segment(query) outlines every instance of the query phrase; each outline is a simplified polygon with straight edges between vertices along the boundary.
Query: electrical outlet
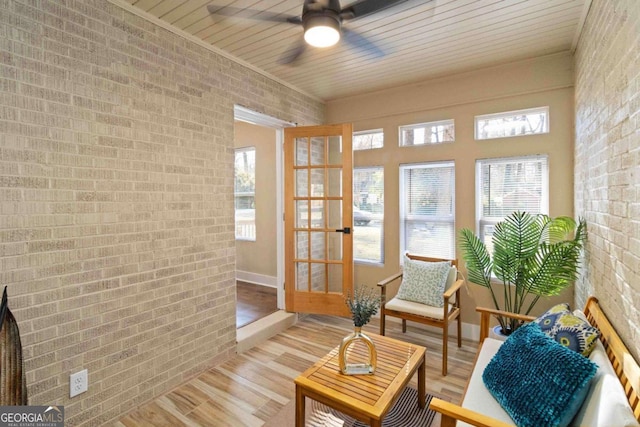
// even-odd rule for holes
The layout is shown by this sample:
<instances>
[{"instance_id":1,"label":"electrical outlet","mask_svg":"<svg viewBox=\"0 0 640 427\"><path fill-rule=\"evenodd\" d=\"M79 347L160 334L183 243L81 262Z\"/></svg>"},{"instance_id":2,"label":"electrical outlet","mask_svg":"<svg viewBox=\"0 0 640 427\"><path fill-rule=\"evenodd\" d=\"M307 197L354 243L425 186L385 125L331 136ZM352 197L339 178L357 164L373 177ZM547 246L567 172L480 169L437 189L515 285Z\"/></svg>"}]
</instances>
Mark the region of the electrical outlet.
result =
<instances>
[{"instance_id":1,"label":"electrical outlet","mask_svg":"<svg viewBox=\"0 0 640 427\"><path fill-rule=\"evenodd\" d=\"M89 370L85 369L81 371L70 375L70 397L74 397L78 395L87 391L88 389L88 371Z\"/></svg>"}]
</instances>

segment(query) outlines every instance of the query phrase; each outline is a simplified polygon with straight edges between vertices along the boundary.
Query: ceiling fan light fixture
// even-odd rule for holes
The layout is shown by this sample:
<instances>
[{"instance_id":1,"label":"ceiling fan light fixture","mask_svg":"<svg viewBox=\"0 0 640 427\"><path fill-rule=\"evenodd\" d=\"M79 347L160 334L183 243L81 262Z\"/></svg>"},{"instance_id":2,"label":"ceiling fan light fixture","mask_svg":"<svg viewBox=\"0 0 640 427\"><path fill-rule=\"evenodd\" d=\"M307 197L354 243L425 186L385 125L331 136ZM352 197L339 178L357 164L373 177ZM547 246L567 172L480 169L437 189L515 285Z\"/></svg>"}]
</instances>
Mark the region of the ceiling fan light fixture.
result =
<instances>
[{"instance_id":1,"label":"ceiling fan light fixture","mask_svg":"<svg viewBox=\"0 0 640 427\"><path fill-rule=\"evenodd\" d=\"M328 16L319 16L309 19L305 24L304 40L310 45L316 47L329 47L335 45L340 39L340 23L335 19Z\"/></svg>"}]
</instances>

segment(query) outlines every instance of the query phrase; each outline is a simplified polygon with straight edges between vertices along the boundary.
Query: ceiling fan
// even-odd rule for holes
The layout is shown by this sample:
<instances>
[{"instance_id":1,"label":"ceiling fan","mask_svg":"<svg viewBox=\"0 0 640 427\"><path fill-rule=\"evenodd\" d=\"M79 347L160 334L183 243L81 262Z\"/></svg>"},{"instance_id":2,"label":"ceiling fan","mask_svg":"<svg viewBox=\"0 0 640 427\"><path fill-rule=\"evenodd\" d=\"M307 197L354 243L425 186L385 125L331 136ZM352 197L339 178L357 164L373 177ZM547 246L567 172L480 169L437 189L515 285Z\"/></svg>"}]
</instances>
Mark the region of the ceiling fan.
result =
<instances>
[{"instance_id":1,"label":"ceiling fan","mask_svg":"<svg viewBox=\"0 0 640 427\"><path fill-rule=\"evenodd\" d=\"M304 0L301 16L293 16L249 9L244 9L227 6L217 6L211 3L207 6L209 13L218 15L292 24L302 26L304 30L303 39L297 41L294 46L283 54L278 61L282 64L290 64L297 60L306 49L307 44L316 47L327 47L335 45L342 37L347 44L361 51L365 51L376 58L384 56L384 52L372 42L355 32L343 27L343 22L360 18L380 11L409 0L360 0L341 9L339 0Z\"/></svg>"}]
</instances>

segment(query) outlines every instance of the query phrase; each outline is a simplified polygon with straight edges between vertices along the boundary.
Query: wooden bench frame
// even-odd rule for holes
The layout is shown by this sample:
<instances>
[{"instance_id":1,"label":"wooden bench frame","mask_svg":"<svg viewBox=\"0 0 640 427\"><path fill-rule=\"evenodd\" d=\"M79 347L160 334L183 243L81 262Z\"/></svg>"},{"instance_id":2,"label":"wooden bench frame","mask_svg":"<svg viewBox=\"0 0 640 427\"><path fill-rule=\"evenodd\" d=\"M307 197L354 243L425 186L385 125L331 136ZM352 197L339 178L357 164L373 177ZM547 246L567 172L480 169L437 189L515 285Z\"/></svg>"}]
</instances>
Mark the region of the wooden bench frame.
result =
<instances>
[{"instance_id":1,"label":"wooden bench frame","mask_svg":"<svg viewBox=\"0 0 640 427\"><path fill-rule=\"evenodd\" d=\"M600 339L605 349L609 359L625 391L630 405L637 420L640 421L640 367L620 338L599 305L596 297L590 297L585 306L584 313L591 324L599 329L601 333ZM433 398L430 404L431 409L442 414L441 427L455 427L457 420L479 427L514 427L490 417L437 398ZM495 310L478 307L476 310L481 313L480 347L488 335L491 317L499 315L510 317L530 322L534 317L521 315Z\"/></svg>"}]
</instances>

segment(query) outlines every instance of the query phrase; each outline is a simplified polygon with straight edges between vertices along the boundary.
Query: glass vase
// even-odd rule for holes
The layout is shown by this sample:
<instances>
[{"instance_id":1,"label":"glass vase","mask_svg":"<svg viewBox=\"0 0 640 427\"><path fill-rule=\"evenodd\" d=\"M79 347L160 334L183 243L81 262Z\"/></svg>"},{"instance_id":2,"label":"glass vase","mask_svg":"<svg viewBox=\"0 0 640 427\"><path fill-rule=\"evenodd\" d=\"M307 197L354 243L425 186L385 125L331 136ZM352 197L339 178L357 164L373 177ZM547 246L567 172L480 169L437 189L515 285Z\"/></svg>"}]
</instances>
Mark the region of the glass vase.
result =
<instances>
[{"instance_id":1,"label":"glass vase","mask_svg":"<svg viewBox=\"0 0 640 427\"><path fill-rule=\"evenodd\" d=\"M377 354L375 346L372 340L361 331L361 327L355 327L354 332L343 339L340 345L338 354L339 360L339 365L341 373L347 375L352 375L373 374L376 368L377 362ZM367 355L363 363L361 354L349 354L349 348L358 343L362 343L367 350ZM359 363L349 363L348 356L357 357Z\"/></svg>"}]
</instances>

